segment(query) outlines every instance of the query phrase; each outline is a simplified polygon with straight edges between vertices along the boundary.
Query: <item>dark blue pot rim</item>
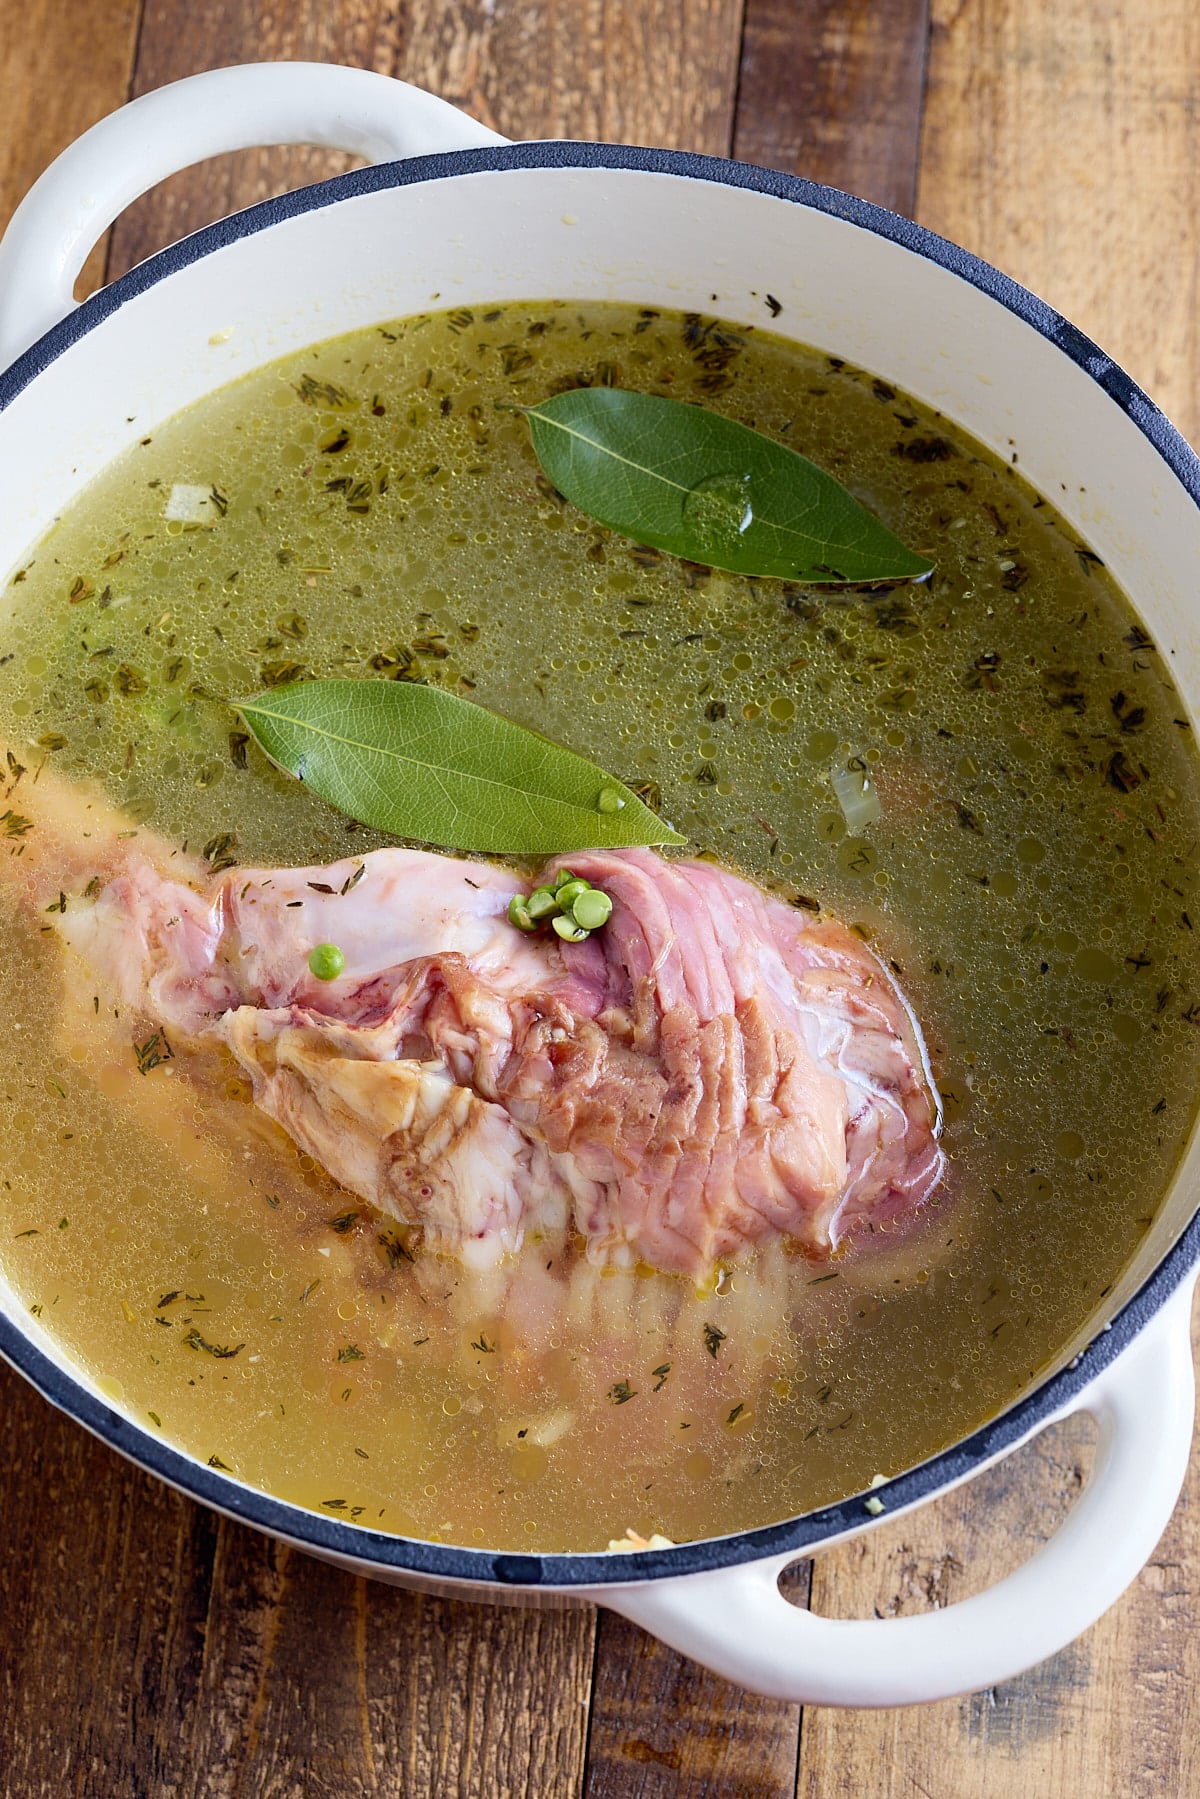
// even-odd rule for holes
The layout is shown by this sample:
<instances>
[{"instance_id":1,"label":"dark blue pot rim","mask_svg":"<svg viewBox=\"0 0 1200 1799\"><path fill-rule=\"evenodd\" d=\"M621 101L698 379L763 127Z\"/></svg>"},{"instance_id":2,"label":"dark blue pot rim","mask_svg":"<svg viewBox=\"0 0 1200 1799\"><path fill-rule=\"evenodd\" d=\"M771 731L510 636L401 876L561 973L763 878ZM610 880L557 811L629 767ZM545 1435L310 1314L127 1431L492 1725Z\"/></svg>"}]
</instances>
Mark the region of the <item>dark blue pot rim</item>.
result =
<instances>
[{"instance_id":1,"label":"dark blue pot rim","mask_svg":"<svg viewBox=\"0 0 1200 1799\"><path fill-rule=\"evenodd\" d=\"M1144 392L1099 348L1053 309L996 268L905 218L843 192L755 166L687 153L568 142L539 142L448 153L366 168L274 199L219 221L156 255L96 294L33 345L0 378L0 412L56 359L131 299L211 253L275 224L347 199L458 175L542 169L614 169L669 175L746 190L824 213L897 244L964 280L1016 315L1086 372L1145 435L1194 501L1200 506L1200 459ZM322 1553L435 1579L509 1587L567 1588L618 1584L700 1572L810 1548L864 1524L864 1494L773 1526L632 1556L539 1554L477 1551L385 1535L291 1506L194 1462L108 1407L33 1345L8 1318L0 1314L0 1353L50 1401L145 1470L228 1515ZM1131 1301L1077 1358L975 1433L876 1490L886 1515L935 1495L1015 1444L1061 1409L1144 1328L1200 1258L1200 1216L1195 1216Z\"/></svg>"}]
</instances>

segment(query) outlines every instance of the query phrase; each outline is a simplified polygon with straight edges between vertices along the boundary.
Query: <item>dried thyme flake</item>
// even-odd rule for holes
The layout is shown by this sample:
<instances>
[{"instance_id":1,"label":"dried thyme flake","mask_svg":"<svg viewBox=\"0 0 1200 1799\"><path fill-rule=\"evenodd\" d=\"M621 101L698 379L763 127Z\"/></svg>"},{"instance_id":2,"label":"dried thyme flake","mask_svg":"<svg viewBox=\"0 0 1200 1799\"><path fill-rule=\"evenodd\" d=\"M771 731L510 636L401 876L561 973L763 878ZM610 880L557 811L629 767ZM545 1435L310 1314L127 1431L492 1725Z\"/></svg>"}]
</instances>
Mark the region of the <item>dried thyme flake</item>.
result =
<instances>
[{"instance_id":1,"label":"dried thyme flake","mask_svg":"<svg viewBox=\"0 0 1200 1799\"><path fill-rule=\"evenodd\" d=\"M485 1354L491 1354L496 1352L497 1345L488 1339L485 1333L481 1332L479 1338L471 1342L471 1347Z\"/></svg>"},{"instance_id":2,"label":"dried thyme flake","mask_svg":"<svg viewBox=\"0 0 1200 1799\"><path fill-rule=\"evenodd\" d=\"M637 1390L632 1388L628 1379L624 1379L611 1386L606 1397L615 1405L623 1405L636 1396Z\"/></svg>"},{"instance_id":3,"label":"dried thyme flake","mask_svg":"<svg viewBox=\"0 0 1200 1799\"><path fill-rule=\"evenodd\" d=\"M295 660L281 660L262 664L259 671L260 679L263 685L268 688L300 681L310 678L307 665Z\"/></svg>"},{"instance_id":4,"label":"dried thyme flake","mask_svg":"<svg viewBox=\"0 0 1200 1799\"><path fill-rule=\"evenodd\" d=\"M218 1470L228 1472L233 1472L232 1466L224 1462L219 1456L214 1453L208 1459L207 1465Z\"/></svg>"},{"instance_id":5,"label":"dried thyme flake","mask_svg":"<svg viewBox=\"0 0 1200 1799\"><path fill-rule=\"evenodd\" d=\"M1121 793L1129 793L1141 784L1142 776L1129 762L1124 752L1119 750L1110 757L1105 769L1107 782Z\"/></svg>"},{"instance_id":6,"label":"dried thyme flake","mask_svg":"<svg viewBox=\"0 0 1200 1799\"><path fill-rule=\"evenodd\" d=\"M948 460L958 455L955 447L946 438L935 435L911 437L894 444L892 454L917 464L925 464Z\"/></svg>"},{"instance_id":7,"label":"dried thyme flake","mask_svg":"<svg viewBox=\"0 0 1200 1799\"><path fill-rule=\"evenodd\" d=\"M665 1363L652 1370L652 1375L657 1379L652 1391L657 1392L663 1387L671 1370L672 1363Z\"/></svg>"},{"instance_id":8,"label":"dried thyme flake","mask_svg":"<svg viewBox=\"0 0 1200 1799\"><path fill-rule=\"evenodd\" d=\"M330 1228L340 1235L344 1235L351 1231L364 1215L356 1210L350 1210L327 1221Z\"/></svg>"},{"instance_id":9,"label":"dried thyme flake","mask_svg":"<svg viewBox=\"0 0 1200 1799\"><path fill-rule=\"evenodd\" d=\"M337 1356L337 1361L344 1364L366 1359L365 1354L356 1344L348 1343L339 1350Z\"/></svg>"},{"instance_id":10,"label":"dried thyme flake","mask_svg":"<svg viewBox=\"0 0 1200 1799\"><path fill-rule=\"evenodd\" d=\"M704 1346L711 1357L716 1358L720 1344L726 1340L726 1333L711 1323L706 1322L703 1327Z\"/></svg>"},{"instance_id":11,"label":"dried thyme flake","mask_svg":"<svg viewBox=\"0 0 1200 1799\"><path fill-rule=\"evenodd\" d=\"M330 382L320 380L306 373L301 378L294 391L303 402L333 409L342 409L355 405L354 400L345 390Z\"/></svg>"},{"instance_id":12,"label":"dried thyme flake","mask_svg":"<svg viewBox=\"0 0 1200 1799\"><path fill-rule=\"evenodd\" d=\"M396 1269L404 1262L415 1263L415 1257L403 1239L391 1231L382 1231L377 1236L377 1243L383 1251L389 1267Z\"/></svg>"},{"instance_id":13,"label":"dried thyme flake","mask_svg":"<svg viewBox=\"0 0 1200 1799\"><path fill-rule=\"evenodd\" d=\"M245 1346L244 1341L232 1347L210 1343L202 1337L199 1331L194 1326L182 1339L184 1345L197 1352L202 1351L218 1359L231 1359L237 1356Z\"/></svg>"},{"instance_id":14,"label":"dried thyme flake","mask_svg":"<svg viewBox=\"0 0 1200 1799\"><path fill-rule=\"evenodd\" d=\"M143 1076L159 1066L173 1059L175 1053L164 1032L161 1028L141 1044L134 1043L133 1047L138 1071Z\"/></svg>"},{"instance_id":15,"label":"dried thyme flake","mask_svg":"<svg viewBox=\"0 0 1200 1799\"><path fill-rule=\"evenodd\" d=\"M206 843L201 852L204 860L208 862L214 873L223 871L237 865L237 858L231 853L237 843L237 832L226 832L217 834Z\"/></svg>"}]
</instances>

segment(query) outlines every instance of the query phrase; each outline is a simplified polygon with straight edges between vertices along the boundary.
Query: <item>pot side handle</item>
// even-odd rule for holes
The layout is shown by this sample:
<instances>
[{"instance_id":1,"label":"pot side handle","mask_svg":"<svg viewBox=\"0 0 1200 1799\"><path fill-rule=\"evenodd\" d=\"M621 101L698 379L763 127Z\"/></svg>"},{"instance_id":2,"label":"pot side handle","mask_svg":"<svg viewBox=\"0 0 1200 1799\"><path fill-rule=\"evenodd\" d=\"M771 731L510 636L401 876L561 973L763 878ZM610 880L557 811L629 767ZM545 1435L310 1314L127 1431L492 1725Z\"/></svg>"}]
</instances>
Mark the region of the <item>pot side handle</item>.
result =
<instances>
[{"instance_id":1,"label":"pot side handle","mask_svg":"<svg viewBox=\"0 0 1200 1799\"><path fill-rule=\"evenodd\" d=\"M459 149L503 144L508 141L446 102L414 86L368 70L321 63L281 62L235 66L194 75L144 95L103 119L74 142L41 175L14 214L0 244L0 368L6 365L74 308L73 288L92 245L131 202L168 176L205 159L231 151L269 145L313 145L342 150L378 162Z\"/></svg>"},{"instance_id":2,"label":"pot side handle","mask_svg":"<svg viewBox=\"0 0 1200 1799\"><path fill-rule=\"evenodd\" d=\"M1020 1569L983 1592L933 1612L900 1618L843 1621L823 1618L790 1604L778 1590L778 1577L795 1556L594 1593L596 1598L725 1678L768 1696L804 1704L880 1708L937 1700L994 1686L1056 1653L1094 1623L1134 1580L1152 1553L1174 1509L1187 1468L1193 1431L1195 1387L1190 1336L1192 1281L1186 1280L1132 1343L1059 1416L1087 1410L1098 1424L1097 1455L1088 1484L1056 1534Z\"/></svg>"}]
</instances>

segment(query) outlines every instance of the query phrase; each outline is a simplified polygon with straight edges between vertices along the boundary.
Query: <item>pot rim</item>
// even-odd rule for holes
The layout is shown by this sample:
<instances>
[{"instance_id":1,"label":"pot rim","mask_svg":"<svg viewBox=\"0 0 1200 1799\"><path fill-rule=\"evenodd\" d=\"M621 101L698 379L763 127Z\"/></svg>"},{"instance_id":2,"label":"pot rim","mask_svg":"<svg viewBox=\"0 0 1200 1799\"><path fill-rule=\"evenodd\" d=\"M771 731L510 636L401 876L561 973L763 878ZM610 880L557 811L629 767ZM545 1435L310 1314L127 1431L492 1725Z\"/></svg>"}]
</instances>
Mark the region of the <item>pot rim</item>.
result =
<instances>
[{"instance_id":1,"label":"pot rim","mask_svg":"<svg viewBox=\"0 0 1200 1799\"><path fill-rule=\"evenodd\" d=\"M666 175L742 189L821 212L895 243L967 282L1023 320L1083 370L1142 432L1194 502L1200 507L1200 459L1156 405L1106 353L1047 304L990 264L898 214L839 190L755 165L687 152L565 141L540 141L423 156L359 169L239 211L171 245L90 297L0 373L0 413L52 363L127 302L207 255L281 222L353 198L458 175L544 169L604 169ZM149 1473L227 1515L317 1552L379 1570L486 1586L562 1589L619 1585L702 1572L813 1549L824 1541L869 1527L861 1492L831 1506L769 1526L633 1555L512 1552L470 1549L385 1534L293 1505L210 1469L118 1413L40 1349L0 1310L0 1353L49 1401ZM876 1489L888 1516L932 1497L1027 1437L1068 1405L1145 1327L1200 1258L1200 1217L1197 1212L1130 1301L1071 1362L972 1434Z\"/></svg>"}]
</instances>

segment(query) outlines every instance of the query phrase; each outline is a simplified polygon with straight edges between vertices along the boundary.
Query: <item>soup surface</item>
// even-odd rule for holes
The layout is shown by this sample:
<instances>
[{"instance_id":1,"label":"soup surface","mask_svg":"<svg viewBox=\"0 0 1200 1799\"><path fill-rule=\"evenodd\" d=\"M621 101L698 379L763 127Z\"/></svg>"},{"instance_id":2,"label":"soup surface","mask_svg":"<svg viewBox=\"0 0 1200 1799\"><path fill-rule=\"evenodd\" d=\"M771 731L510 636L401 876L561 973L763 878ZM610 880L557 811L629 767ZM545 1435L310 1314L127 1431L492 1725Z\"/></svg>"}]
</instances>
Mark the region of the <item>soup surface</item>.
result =
<instances>
[{"instance_id":1,"label":"soup surface","mask_svg":"<svg viewBox=\"0 0 1200 1799\"><path fill-rule=\"evenodd\" d=\"M0 1254L10 1286L117 1403L195 1455L295 1502L400 1533L490 1547L593 1551L628 1528L684 1539L758 1526L842 1497L933 1453L992 1415L1047 1368L1109 1289L1147 1228L1192 1126L1200 1046L1199 787L1192 736L1162 660L1102 565L1016 472L884 381L763 332L612 304L543 304L432 314L332 342L258 372L153 432L73 505L9 586L0 636L0 732L10 749L0 955L8 1027L0 1040ZM691 845L852 926L893 964L923 1025L944 1108L948 1177L909 1230L853 1245L825 1267L773 1250L697 1289L670 1276L602 1271L537 1243L487 1275L406 1248L254 1111L232 1063L147 1054L22 902L21 851L37 823L36 775L99 782L137 828L229 866L329 861L380 843L266 764L223 700L305 675L430 680L534 727L645 790ZM721 574L636 547L572 511L539 473L523 419L494 405L597 381L669 394L720 409L808 453L938 566L930 583L880 592L812 590ZM846 773L868 776L879 814L842 810Z\"/></svg>"}]
</instances>

